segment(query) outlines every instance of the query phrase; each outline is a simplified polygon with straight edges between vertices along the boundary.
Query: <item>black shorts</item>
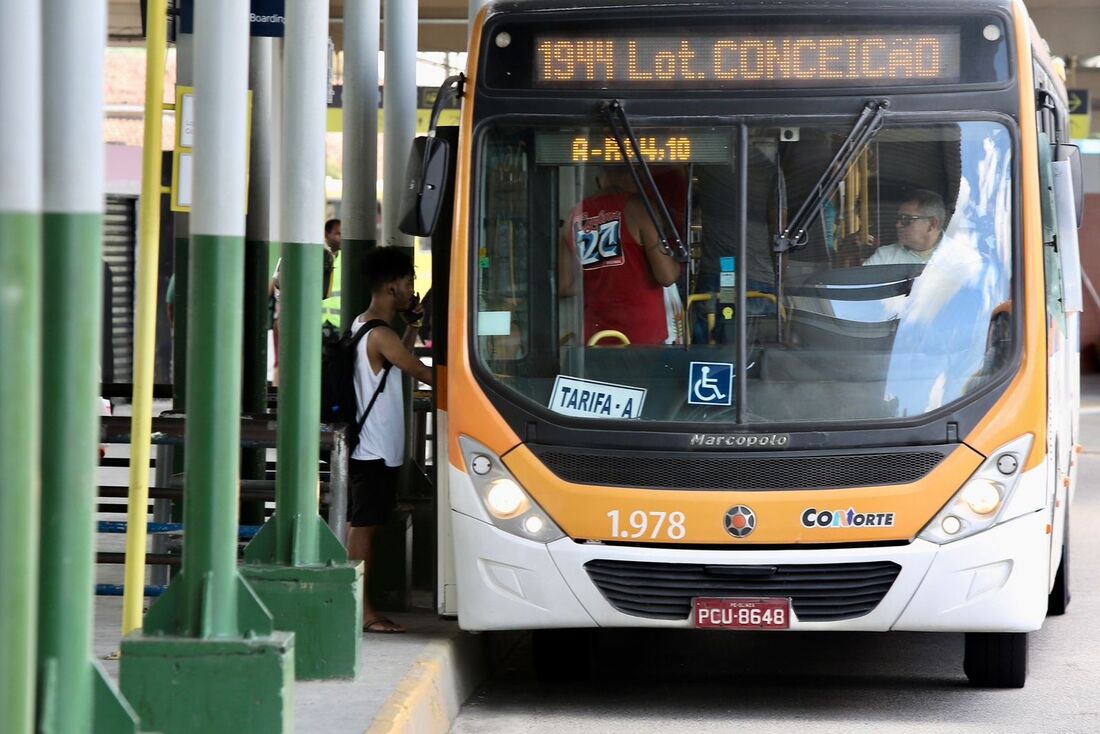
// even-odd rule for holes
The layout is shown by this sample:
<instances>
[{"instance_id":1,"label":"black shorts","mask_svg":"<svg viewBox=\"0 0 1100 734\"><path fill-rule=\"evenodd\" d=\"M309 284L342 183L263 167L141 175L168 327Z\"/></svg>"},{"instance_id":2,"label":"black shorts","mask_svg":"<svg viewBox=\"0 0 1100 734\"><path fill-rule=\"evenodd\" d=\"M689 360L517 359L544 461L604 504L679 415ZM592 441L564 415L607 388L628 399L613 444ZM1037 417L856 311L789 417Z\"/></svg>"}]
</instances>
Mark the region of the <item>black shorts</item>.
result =
<instances>
[{"instance_id":1,"label":"black shorts","mask_svg":"<svg viewBox=\"0 0 1100 734\"><path fill-rule=\"evenodd\" d=\"M349 459L350 526L357 527L383 525L387 523L396 504L397 485L399 480L400 467L388 467L382 459L370 460Z\"/></svg>"}]
</instances>

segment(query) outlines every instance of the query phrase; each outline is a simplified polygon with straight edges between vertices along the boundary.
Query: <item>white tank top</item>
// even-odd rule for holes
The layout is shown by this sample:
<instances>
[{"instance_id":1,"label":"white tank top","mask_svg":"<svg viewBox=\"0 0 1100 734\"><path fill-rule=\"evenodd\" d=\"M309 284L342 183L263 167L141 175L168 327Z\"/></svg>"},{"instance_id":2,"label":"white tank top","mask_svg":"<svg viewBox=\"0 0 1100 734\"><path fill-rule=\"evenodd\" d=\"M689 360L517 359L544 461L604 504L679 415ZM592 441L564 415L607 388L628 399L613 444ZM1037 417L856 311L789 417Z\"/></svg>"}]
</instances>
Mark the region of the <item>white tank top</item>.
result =
<instances>
[{"instance_id":1,"label":"white tank top","mask_svg":"<svg viewBox=\"0 0 1100 734\"><path fill-rule=\"evenodd\" d=\"M391 366L387 376L385 387L375 402L360 432L360 440L351 457L357 460L383 460L387 466L396 467L404 464L404 442L405 428L401 373L400 369ZM368 342L377 330L384 327L376 327L367 333L360 341L357 348L355 379L355 390L360 417L366 409L379 384L385 369L373 373L368 355ZM366 322L357 316L352 328L353 332L358 329Z\"/></svg>"}]
</instances>

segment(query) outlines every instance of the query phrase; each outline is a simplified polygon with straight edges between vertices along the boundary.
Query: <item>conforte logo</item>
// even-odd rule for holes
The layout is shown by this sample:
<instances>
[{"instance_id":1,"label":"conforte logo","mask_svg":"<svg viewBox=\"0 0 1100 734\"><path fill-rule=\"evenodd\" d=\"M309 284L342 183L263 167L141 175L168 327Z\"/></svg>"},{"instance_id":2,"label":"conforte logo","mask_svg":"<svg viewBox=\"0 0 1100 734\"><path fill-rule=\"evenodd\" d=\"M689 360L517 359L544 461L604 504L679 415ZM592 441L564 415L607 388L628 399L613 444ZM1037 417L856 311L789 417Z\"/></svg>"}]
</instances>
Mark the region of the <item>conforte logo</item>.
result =
<instances>
[{"instance_id":1,"label":"conforte logo","mask_svg":"<svg viewBox=\"0 0 1100 734\"><path fill-rule=\"evenodd\" d=\"M854 508L831 510L819 510L815 508L808 508L803 512L801 517L802 525L807 528L838 528L861 527L893 527L895 523L895 513L891 512L873 513L861 513L854 510Z\"/></svg>"},{"instance_id":2,"label":"conforte logo","mask_svg":"<svg viewBox=\"0 0 1100 734\"><path fill-rule=\"evenodd\" d=\"M790 440L789 434L705 434L697 433L690 436L689 447L720 448L782 448L787 446Z\"/></svg>"}]
</instances>

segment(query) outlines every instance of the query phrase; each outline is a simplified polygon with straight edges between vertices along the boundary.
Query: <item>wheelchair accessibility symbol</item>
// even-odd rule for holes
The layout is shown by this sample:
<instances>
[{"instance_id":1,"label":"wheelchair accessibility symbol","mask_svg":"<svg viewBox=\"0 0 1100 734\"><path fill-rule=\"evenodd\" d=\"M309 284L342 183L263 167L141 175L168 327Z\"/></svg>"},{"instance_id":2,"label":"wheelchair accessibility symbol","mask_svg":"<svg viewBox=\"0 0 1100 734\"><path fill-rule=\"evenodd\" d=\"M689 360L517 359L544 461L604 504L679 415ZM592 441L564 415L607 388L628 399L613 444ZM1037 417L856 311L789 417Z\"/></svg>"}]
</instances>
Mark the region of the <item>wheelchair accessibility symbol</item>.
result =
<instances>
[{"instance_id":1,"label":"wheelchair accessibility symbol","mask_svg":"<svg viewBox=\"0 0 1100 734\"><path fill-rule=\"evenodd\" d=\"M733 364L728 363L690 362L690 369L688 404L730 406L733 401L732 389L733 375Z\"/></svg>"}]
</instances>

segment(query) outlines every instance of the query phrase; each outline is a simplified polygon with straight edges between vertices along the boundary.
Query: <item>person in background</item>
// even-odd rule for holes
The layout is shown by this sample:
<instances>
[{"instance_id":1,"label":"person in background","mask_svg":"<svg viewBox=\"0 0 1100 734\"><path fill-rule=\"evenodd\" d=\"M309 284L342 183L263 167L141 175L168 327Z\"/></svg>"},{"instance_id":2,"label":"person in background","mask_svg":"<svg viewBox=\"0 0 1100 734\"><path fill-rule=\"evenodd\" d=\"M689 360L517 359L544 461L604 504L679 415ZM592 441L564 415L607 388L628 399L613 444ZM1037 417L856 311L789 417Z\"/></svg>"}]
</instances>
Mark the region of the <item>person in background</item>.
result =
<instances>
[{"instance_id":1,"label":"person in background","mask_svg":"<svg viewBox=\"0 0 1100 734\"><path fill-rule=\"evenodd\" d=\"M341 277L339 255L342 243L342 234L341 219L329 219L325 224L324 241L324 259L322 289L322 333L323 339L339 338L340 320L340 295L339 286ZM282 258L278 258L269 286L269 298L272 302L272 323L274 354L272 378L272 384L278 386L278 367L280 321L281 311L281 280Z\"/></svg>"},{"instance_id":2,"label":"person in background","mask_svg":"<svg viewBox=\"0 0 1100 734\"><path fill-rule=\"evenodd\" d=\"M324 273L324 291L322 305L322 333L325 340L339 338L341 323L340 319L341 301L341 265L342 228L340 219L329 219L325 224L324 238L325 252Z\"/></svg>"}]
</instances>

